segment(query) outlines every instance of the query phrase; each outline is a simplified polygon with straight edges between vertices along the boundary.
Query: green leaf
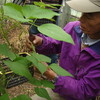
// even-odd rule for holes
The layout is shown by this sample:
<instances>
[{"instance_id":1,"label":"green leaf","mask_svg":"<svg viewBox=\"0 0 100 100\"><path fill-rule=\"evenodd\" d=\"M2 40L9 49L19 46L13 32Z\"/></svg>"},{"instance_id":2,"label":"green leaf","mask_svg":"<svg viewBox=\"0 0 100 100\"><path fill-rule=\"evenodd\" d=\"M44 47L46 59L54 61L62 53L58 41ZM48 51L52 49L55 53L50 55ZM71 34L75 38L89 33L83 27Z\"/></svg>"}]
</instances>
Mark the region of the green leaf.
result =
<instances>
[{"instance_id":1,"label":"green leaf","mask_svg":"<svg viewBox=\"0 0 100 100\"><path fill-rule=\"evenodd\" d=\"M51 99L46 89L42 88L35 88L35 91L38 96L45 98L48 100L52 100Z\"/></svg>"},{"instance_id":2,"label":"green leaf","mask_svg":"<svg viewBox=\"0 0 100 100\"><path fill-rule=\"evenodd\" d=\"M18 5L14 3L7 3L3 6L8 6L12 7L21 12L22 6Z\"/></svg>"},{"instance_id":3,"label":"green leaf","mask_svg":"<svg viewBox=\"0 0 100 100\"><path fill-rule=\"evenodd\" d=\"M44 87L48 87L49 88L54 89L54 84L51 82L47 80L41 80L41 82Z\"/></svg>"},{"instance_id":4,"label":"green leaf","mask_svg":"<svg viewBox=\"0 0 100 100\"><path fill-rule=\"evenodd\" d=\"M5 86L1 84L3 83L0 82L0 93L3 93L4 95L5 91Z\"/></svg>"},{"instance_id":5,"label":"green leaf","mask_svg":"<svg viewBox=\"0 0 100 100\"><path fill-rule=\"evenodd\" d=\"M64 76L74 76L71 74L67 71L63 69L63 68L56 64L51 64L49 67L59 75Z\"/></svg>"},{"instance_id":6,"label":"green leaf","mask_svg":"<svg viewBox=\"0 0 100 100\"><path fill-rule=\"evenodd\" d=\"M37 86L41 86L42 85L40 80L38 80L35 78L31 78L29 81L30 83Z\"/></svg>"},{"instance_id":7,"label":"green leaf","mask_svg":"<svg viewBox=\"0 0 100 100\"><path fill-rule=\"evenodd\" d=\"M0 85L0 93L5 94L3 93L7 93L6 92L4 84L3 87L1 82ZM0 98L0 100L1 100L1 99Z\"/></svg>"},{"instance_id":8,"label":"green leaf","mask_svg":"<svg viewBox=\"0 0 100 100\"><path fill-rule=\"evenodd\" d=\"M55 6L61 6L63 5L57 4L50 4L48 5Z\"/></svg>"},{"instance_id":9,"label":"green leaf","mask_svg":"<svg viewBox=\"0 0 100 100\"><path fill-rule=\"evenodd\" d=\"M70 35L65 32L62 28L54 24L44 24L40 26L39 25L38 29L41 33L48 36L57 40L63 41L74 44L73 40Z\"/></svg>"},{"instance_id":10,"label":"green leaf","mask_svg":"<svg viewBox=\"0 0 100 100\"><path fill-rule=\"evenodd\" d=\"M3 94L5 95L0 96L0 100L10 100L8 94Z\"/></svg>"},{"instance_id":11,"label":"green leaf","mask_svg":"<svg viewBox=\"0 0 100 100\"><path fill-rule=\"evenodd\" d=\"M3 63L0 59L0 93L4 93L3 94L5 93L5 89L6 79L5 72L5 68L2 67L5 65L1 64L2 63Z\"/></svg>"},{"instance_id":12,"label":"green leaf","mask_svg":"<svg viewBox=\"0 0 100 100\"><path fill-rule=\"evenodd\" d=\"M32 56L34 56L37 60L42 62L46 62L50 63L51 61L52 60L48 57L44 55L40 54L34 52L33 54L32 52Z\"/></svg>"},{"instance_id":13,"label":"green leaf","mask_svg":"<svg viewBox=\"0 0 100 100\"><path fill-rule=\"evenodd\" d=\"M17 62L12 62L9 60L3 62L15 73L19 75L24 76L29 79L33 77L32 76L30 72L29 71L28 67L24 65L23 64L16 61Z\"/></svg>"},{"instance_id":14,"label":"green leaf","mask_svg":"<svg viewBox=\"0 0 100 100\"><path fill-rule=\"evenodd\" d=\"M5 86L6 84L6 79L5 75L1 70L0 72L0 92L1 94L5 94L6 92ZM1 67L1 66L0 65L0 67Z\"/></svg>"},{"instance_id":15,"label":"green leaf","mask_svg":"<svg viewBox=\"0 0 100 100\"><path fill-rule=\"evenodd\" d=\"M33 19L31 18L35 18L38 19L36 18L40 19L45 18L50 19L54 16L58 16L59 14L49 9L45 9L40 7L38 7L34 5L24 5L22 9L22 11L25 17L28 18Z\"/></svg>"},{"instance_id":16,"label":"green leaf","mask_svg":"<svg viewBox=\"0 0 100 100\"><path fill-rule=\"evenodd\" d=\"M38 61L38 65L36 66L41 73L43 74L47 69L47 67L43 64L39 62Z\"/></svg>"},{"instance_id":17,"label":"green leaf","mask_svg":"<svg viewBox=\"0 0 100 100\"><path fill-rule=\"evenodd\" d=\"M14 53L10 51L8 46L6 45L8 44L0 44L0 54L4 55L8 57L12 60L13 60L17 57L16 56Z\"/></svg>"},{"instance_id":18,"label":"green leaf","mask_svg":"<svg viewBox=\"0 0 100 100\"><path fill-rule=\"evenodd\" d=\"M24 65L25 66L29 67L32 63L28 60L27 59L26 57L18 57L13 61L15 61Z\"/></svg>"},{"instance_id":19,"label":"green leaf","mask_svg":"<svg viewBox=\"0 0 100 100\"><path fill-rule=\"evenodd\" d=\"M25 95L22 95L18 96L14 98L11 99L13 100L32 100L29 96Z\"/></svg>"},{"instance_id":20,"label":"green leaf","mask_svg":"<svg viewBox=\"0 0 100 100\"><path fill-rule=\"evenodd\" d=\"M34 5L39 6L43 8L47 7L46 6L46 4L42 2L34 2Z\"/></svg>"},{"instance_id":21,"label":"green leaf","mask_svg":"<svg viewBox=\"0 0 100 100\"><path fill-rule=\"evenodd\" d=\"M47 4L43 2L34 2L34 4L43 8L49 7L50 8L57 8L54 6L62 6L58 4Z\"/></svg>"},{"instance_id":22,"label":"green leaf","mask_svg":"<svg viewBox=\"0 0 100 100\"><path fill-rule=\"evenodd\" d=\"M30 20L29 19L25 19L25 17L23 15L21 9L22 11L22 7L20 5L12 4L14 3L9 3L3 6L4 11L4 15L9 16L9 17L22 22L29 22Z\"/></svg>"},{"instance_id":23,"label":"green leaf","mask_svg":"<svg viewBox=\"0 0 100 100\"><path fill-rule=\"evenodd\" d=\"M36 67L38 65L38 61L35 57L31 56L27 56L27 58L26 56L27 60L31 61Z\"/></svg>"},{"instance_id":24,"label":"green leaf","mask_svg":"<svg viewBox=\"0 0 100 100\"><path fill-rule=\"evenodd\" d=\"M5 94L6 92L5 86L6 84L6 77L4 72L4 68L3 70L0 70L0 92L1 94ZM0 66L0 69L4 67Z\"/></svg>"},{"instance_id":25,"label":"green leaf","mask_svg":"<svg viewBox=\"0 0 100 100\"><path fill-rule=\"evenodd\" d=\"M34 67L37 67L39 71L43 74L47 69L47 67L42 63L41 59L39 59L38 56L27 56L26 58L30 61L36 66ZM39 60L38 62L38 58ZM35 54L35 53L34 52L34 54ZM33 54L32 53L32 55L33 55ZM39 54L38 53L38 55L39 55ZM36 58L35 59L35 57L36 57Z\"/></svg>"}]
</instances>

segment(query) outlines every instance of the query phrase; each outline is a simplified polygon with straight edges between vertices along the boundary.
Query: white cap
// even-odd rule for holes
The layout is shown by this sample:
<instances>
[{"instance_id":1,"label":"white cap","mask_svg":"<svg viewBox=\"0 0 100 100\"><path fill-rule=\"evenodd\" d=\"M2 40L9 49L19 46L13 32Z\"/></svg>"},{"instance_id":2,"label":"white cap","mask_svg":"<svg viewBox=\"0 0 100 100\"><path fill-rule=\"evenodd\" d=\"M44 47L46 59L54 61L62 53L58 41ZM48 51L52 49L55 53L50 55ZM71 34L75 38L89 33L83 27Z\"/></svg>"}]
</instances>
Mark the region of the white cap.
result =
<instances>
[{"instance_id":1,"label":"white cap","mask_svg":"<svg viewBox=\"0 0 100 100\"><path fill-rule=\"evenodd\" d=\"M77 11L86 13L91 12L89 13L94 12L100 12L100 0L70 0L66 2L71 8Z\"/></svg>"}]
</instances>

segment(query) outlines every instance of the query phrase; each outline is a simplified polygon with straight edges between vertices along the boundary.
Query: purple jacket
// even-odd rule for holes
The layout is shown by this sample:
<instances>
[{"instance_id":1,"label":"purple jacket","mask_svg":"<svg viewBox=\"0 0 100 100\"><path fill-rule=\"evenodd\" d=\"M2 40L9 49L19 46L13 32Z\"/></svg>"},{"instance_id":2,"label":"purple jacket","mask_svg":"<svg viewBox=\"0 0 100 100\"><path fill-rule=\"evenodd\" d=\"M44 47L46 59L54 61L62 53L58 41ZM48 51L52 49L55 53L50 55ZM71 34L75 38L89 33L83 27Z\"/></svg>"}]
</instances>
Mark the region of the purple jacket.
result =
<instances>
[{"instance_id":1,"label":"purple jacket","mask_svg":"<svg viewBox=\"0 0 100 100\"><path fill-rule=\"evenodd\" d=\"M100 93L100 42L96 43L96 44L89 47L87 47L82 50L81 49L81 38L82 32L79 26L80 25L79 21L74 21L76 22L71 22L67 24L64 28L65 31L71 35L75 43L75 45L73 45L69 43L58 41L53 39L49 37L44 37L46 36L41 35L43 38L43 44L40 46L36 48L37 52L44 54L51 54L60 53L60 66L74 75L74 79L73 77L65 76L59 76L59 77L56 83L55 82L55 87L54 92L56 92L60 94L62 96L67 100L89 100L93 98Z\"/></svg>"}]
</instances>

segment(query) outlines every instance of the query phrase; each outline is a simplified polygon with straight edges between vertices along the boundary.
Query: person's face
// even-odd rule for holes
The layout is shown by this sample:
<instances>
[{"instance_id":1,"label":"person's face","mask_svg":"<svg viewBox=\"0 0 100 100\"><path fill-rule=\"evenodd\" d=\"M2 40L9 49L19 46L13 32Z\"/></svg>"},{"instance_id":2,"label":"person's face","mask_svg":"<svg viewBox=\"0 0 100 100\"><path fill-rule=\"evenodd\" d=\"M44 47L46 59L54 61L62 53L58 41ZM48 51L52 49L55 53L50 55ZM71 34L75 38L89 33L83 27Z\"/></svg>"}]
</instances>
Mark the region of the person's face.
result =
<instances>
[{"instance_id":1,"label":"person's face","mask_svg":"<svg viewBox=\"0 0 100 100\"><path fill-rule=\"evenodd\" d=\"M100 12L95 12L97 13L83 13L81 17L80 18L80 24L81 28L84 33L89 35L98 34L100 35Z\"/></svg>"}]
</instances>

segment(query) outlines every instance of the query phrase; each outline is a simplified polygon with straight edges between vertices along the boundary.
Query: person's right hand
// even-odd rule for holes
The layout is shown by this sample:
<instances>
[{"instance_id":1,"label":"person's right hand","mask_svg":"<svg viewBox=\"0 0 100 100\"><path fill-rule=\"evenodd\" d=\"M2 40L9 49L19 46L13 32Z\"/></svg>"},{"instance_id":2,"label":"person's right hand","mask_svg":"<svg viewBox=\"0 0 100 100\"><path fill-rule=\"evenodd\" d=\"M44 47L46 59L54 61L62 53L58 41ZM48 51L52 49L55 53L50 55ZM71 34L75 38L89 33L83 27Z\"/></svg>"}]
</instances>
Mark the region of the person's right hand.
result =
<instances>
[{"instance_id":1,"label":"person's right hand","mask_svg":"<svg viewBox=\"0 0 100 100\"><path fill-rule=\"evenodd\" d=\"M29 39L34 46L38 46L42 45L43 39L40 37L36 35L30 34L29 35Z\"/></svg>"}]
</instances>

